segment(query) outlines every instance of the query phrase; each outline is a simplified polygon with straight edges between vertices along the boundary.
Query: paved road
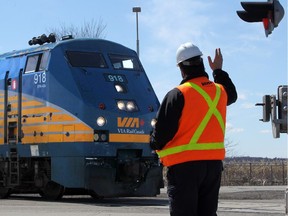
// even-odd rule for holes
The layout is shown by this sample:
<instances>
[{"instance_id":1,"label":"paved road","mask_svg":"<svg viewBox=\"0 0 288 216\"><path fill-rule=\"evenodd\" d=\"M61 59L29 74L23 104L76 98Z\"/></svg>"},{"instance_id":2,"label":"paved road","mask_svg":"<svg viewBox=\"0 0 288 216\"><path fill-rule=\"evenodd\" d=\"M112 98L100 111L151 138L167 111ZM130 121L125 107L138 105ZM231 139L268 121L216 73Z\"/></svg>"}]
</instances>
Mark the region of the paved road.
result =
<instances>
[{"instance_id":1,"label":"paved road","mask_svg":"<svg viewBox=\"0 0 288 216\"><path fill-rule=\"evenodd\" d=\"M159 197L152 198L116 198L106 199L99 201L94 200L88 196L65 196L61 201L55 202L46 201L36 195L23 195L19 196L13 195L8 199L0 200L0 215L3 216L61 216L96 216L94 215L101 216L148 216L160 216L169 215L168 208L168 201L164 189ZM277 187L221 187L218 216L276 216L285 215L285 202L284 198L285 186L281 186Z\"/></svg>"},{"instance_id":2,"label":"paved road","mask_svg":"<svg viewBox=\"0 0 288 216\"><path fill-rule=\"evenodd\" d=\"M250 186L241 186L237 187L221 187L220 191L219 212L219 216L261 216L259 215L272 216L285 215L285 194L286 186L258 186L254 187Z\"/></svg>"}]
</instances>

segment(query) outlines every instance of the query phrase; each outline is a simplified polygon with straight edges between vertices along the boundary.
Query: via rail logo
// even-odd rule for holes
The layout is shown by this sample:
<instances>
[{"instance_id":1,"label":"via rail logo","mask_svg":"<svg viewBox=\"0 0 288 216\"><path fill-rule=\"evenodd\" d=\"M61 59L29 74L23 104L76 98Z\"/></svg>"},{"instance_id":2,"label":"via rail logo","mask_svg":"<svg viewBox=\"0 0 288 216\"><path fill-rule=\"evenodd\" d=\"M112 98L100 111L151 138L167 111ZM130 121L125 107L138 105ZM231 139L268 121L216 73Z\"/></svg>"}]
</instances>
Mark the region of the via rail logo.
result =
<instances>
[{"instance_id":1,"label":"via rail logo","mask_svg":"<svg viewBox=\"0 0 288 216\"><path fill-rule=\"evenodd\" d=\"M143 130L139 130L139 127L144 125L144 123L145 123L143 119L140 120L139 118L127 117L118 117L117 120L118 132L121 133L135 133L140 134L145 132Z\"/></svg>"}]
</instances>

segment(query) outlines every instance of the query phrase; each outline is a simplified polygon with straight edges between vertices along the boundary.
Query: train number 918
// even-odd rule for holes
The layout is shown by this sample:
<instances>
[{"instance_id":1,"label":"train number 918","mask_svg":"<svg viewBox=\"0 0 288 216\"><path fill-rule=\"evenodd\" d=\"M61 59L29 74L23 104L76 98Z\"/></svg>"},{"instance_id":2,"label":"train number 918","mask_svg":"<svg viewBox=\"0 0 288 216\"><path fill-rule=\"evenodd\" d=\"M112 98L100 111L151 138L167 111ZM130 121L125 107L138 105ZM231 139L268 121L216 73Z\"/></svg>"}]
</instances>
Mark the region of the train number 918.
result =
<instances>
[{"instance_id":1,"label":"train number 918","mask_svg":"<svg viewBox=\"0 0 288 216\"><path fill-rule=\"evenodd\" d=\"M106 81L111 82L126 83L127 81L125 75L113 74L104 74Z\"/></svg>"},{"instance_id":2,"label":"train number 918","mask_svg":"<svg viewBox=\"0 0 288 216\"><path fill-rule=\"evenodd\" d=\"M45 72L41 73L35 73L34 78L34 84L42 84L46 83L47 79L46 74Z\"/></svg>"}]
</instances>

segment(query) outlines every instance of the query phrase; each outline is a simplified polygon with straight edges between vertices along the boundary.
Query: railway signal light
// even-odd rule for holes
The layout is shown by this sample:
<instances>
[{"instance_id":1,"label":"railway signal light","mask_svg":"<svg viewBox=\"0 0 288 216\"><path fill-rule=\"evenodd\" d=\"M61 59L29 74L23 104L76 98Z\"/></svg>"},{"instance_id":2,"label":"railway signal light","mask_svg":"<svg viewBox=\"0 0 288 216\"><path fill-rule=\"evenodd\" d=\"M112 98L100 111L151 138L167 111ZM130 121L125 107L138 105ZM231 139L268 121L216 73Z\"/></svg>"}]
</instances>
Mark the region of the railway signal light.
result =
<instances>
[{"instance_id":1,"label":"railway signal light","mask_svg":"<svg viewBox=\"0 0 288 216\"><path fill-rule=\"evenodd\" d=\"M288 133L287 121L288 121L287 115L288 107L287 101L288 99L288 86L286 85L282 85L278 87L278 98L277 100L276 95L267 95L263 96L263 103L257 103L256 106L263 106L263 119L259 119L264 122L269 122L271 117L272 127L273 138L278 138L280 137L280 133Z\"/></svg>"},{"instance_id":2,"label":"railway signal light","mask_svg":"<svg viewBox=\"0 0 288 216\"><path fill-rule=\"evenodd\" d=\"M278 89L278 116L281 122L280 123L280 132L283 133L288 133L287 122L287 114L288 106L287 108L288 90L287 85L285 86L279 86Z\"/></svg>"},{"instance_id":3,"label":"railway signal light","mask_svg":"<svg viewBox=\"0 0 288 216\"><path fill-rule=\"evenodd\" d=\"M283 7L278 0L268 0L268 2L241 2L242 8L243 6L244 11L237 11L238 16L243 20L247 22L261 22L263 23L266 37L270 34L271 34L275 27L277 27L280 22L284 16L284 9Z\"/></svg>"},{"instance_id":4,"label":"railway signal light","mask_svg":"<svg viewBox=\"0 0 288 216\"><path fill-rule=\"evenodd\" d=\"M260 120L264 122L268 122L270 121L271 107L271 100L270 95L264 95L262 101L264 102L262 103L257 103L256 106L263 106L263 118L261 119Z\"/></svg>"}]
</instances>

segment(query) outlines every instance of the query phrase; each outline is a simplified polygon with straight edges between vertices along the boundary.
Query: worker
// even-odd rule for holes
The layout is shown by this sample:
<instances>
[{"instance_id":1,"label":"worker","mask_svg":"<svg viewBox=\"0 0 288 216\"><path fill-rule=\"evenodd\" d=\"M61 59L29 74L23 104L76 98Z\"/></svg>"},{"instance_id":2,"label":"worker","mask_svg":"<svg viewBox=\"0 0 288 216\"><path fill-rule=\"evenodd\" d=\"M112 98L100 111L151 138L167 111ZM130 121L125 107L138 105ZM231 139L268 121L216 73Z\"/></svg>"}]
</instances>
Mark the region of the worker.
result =
<instances>
[{"instance_id":1,"label":"worker","mask_svg":"<svg viewBox=\"0 0 288 216\"><path fill-rule=\"evenodd\" d=\"M202 57L202 53L198 47L189 42L179 46L176 55L177 65L179 66L183 80L180 85L168 92L162 102L157 114L157 120L150 139L150 145L152 149L156 150L162 164L167 167L167 191L169 199L170 216L217 216L218 198L223 167L222 161L225 157L224 137L225 133L226 111L227 106L233 103L237 100L237 94L236 89L227 72L222 70L223 59L219 47L215 52L215 57L213 60L208 55L208 61L213 73L214 82L210 81L208 75L205 71L204 65Z\"/></svg>"}]
</instances>

